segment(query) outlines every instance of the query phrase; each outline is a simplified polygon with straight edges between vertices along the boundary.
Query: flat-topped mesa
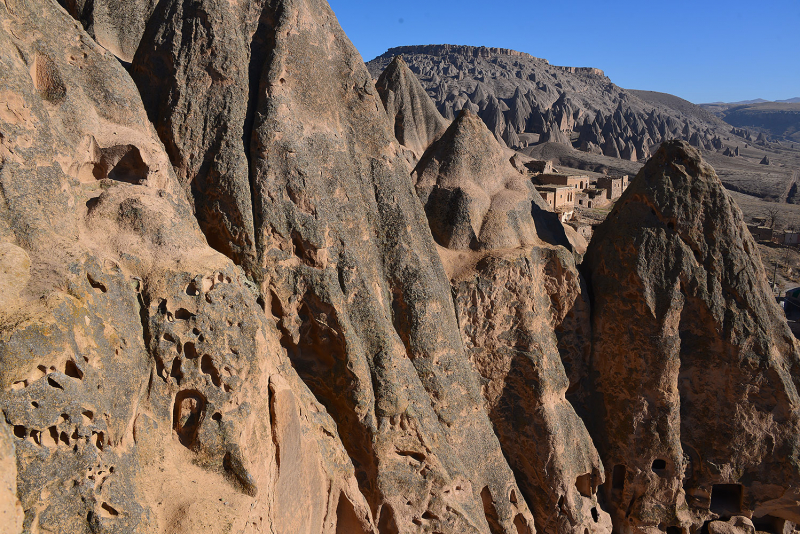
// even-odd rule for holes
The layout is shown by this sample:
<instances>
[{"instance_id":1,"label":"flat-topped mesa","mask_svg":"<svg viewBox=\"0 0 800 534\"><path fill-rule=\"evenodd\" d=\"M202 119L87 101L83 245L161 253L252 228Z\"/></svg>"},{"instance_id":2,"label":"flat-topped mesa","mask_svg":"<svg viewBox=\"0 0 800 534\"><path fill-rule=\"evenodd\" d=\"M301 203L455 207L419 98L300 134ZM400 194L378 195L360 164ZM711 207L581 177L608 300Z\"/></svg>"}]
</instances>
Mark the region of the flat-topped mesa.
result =
<instances>
[{"instance_id":1,"label":"flat-topped mesa","mask_svg":"<svg viewBox=\"0 0 800 534\"><path fill-rule=\"evenodd\" d=\"M785 520L799 522L796 502L800 491L797 372L800 367L798 347L770 290L756 245L739 210L710 166L703 161L698 150L681 141L666 141L638 174L592 239L584 264L593 296L592 327L593 403L595 413L593 434L611 483L605 490L615 527L621 531L693 530L708 520L744 515L758 524Z\"/></svg>"},{"instance_id":2,"label":"flat-topped mesa","mask_svg":"<svg viewBox=\"0 0 800 534\"><path fill-rule=\"evenodd\" d=\"M524 52L503 48L479 46L479 47L463 45L441 44L434 44L430 45L409 45L390 48L383 54L378 57L392 57L398 55L410 53L417 54L428 54L432 55L453 54L469 57L491 57L494 55L506 55L531 59L549 64L546 59L536 57Z\"/></svg>"},{"instance_id":3,"label":"flat-topped mesa","mask_svg":"<svg viewBox=\"0 0 800 534\"><path fill-rule=\"evenodd\" d=\"M439 112L413 72L409 68L401 56L396 56L381 75L376 84L377 89L389 119L393 125L395 136L400 143L412 151L417 160L431 144L443 134L449 123Z\"/></svg>"}]
</instances>

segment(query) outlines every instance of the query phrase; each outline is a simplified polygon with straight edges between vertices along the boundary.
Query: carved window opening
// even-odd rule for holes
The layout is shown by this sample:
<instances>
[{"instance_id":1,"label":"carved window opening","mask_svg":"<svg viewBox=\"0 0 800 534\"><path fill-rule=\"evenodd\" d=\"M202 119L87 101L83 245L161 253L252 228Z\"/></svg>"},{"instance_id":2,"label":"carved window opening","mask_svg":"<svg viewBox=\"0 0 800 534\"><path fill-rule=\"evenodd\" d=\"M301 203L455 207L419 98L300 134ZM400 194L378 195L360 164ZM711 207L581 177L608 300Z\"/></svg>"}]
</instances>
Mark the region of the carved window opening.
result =
<instances>
[{"instance_id":1,"label":"carved window opening","mask_svg":"<svg viewBox=\"0 0 800 534\"><path fill-rule=\"evenodd\" d=\"M743 491L741 484L714 484L712 488L710 508L712 512L717 514L724 518L740 514L742 509Z\"/></svg>"},{"instance_id":2,"label":"carved window opening","mask_svg":"<svg viewBox=\"0 0 800 534\"><path fill-rule=\"evenodd\" d=\"M626 466L621 464L615 466L612 473L612 489L618 490L622 490L624 489L626 474Z\"/></svg>"}]
</instances>

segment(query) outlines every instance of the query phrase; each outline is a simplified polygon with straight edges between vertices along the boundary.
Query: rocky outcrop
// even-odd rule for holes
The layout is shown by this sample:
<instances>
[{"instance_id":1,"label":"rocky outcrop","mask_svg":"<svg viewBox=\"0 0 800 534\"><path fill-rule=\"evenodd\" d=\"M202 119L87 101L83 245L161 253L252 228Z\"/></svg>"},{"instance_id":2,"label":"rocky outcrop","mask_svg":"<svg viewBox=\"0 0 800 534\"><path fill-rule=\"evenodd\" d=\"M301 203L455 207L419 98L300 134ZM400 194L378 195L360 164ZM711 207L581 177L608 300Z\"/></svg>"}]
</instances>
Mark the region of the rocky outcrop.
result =
<instances>
[{"instance_id":1,"label":"rocky outcrop","mask_svg":"<svg viewBox=\"0 0 800 534\"><path fill-rule=\"evenodd\" d=\"M20 0L0 5L0 449L0 528L26 532L191 533L197 532L531 534L537 531L584 534L618 531L686 530L708 521L709 533L789 528L797 516L797 348L767 290L741 217L694 149L668 143L621 200L590 254L587 285L576 267L582 250L530 185L527 170L546 166L506 151L495 136L515 144L523 127L584 136L621 154L646 154L631 140L664 139L671 132L692 133L692 123L652 112L646 119L618 104L605 115L554 91L579 78L596 89L598 72L559 69L566 78L548 78L523 69L530 56L483 48L462 64L465 49L449 49L456 58L429 77L456 120L411 170L372 78L324 0L109 2L64 3L73 20L56 3ZM514 58L532 86L500 96L486 63L495 53ZM477 64L482 83L451 97L445 74L464 81ZM402 125L425 146L432 131L416 120ZM431 111L416 88L409 90L413 114ZM536 91L554 100L540 106Z\"/></svg>"},{"instance_id":2,"label":"rocky outcrop","mask_svg":"<svg viewBox=\"0 0 800 534\"><path fill-rule=\"evenodd\" d=\"M253 510L236 508L236 529L259 516L277 532L373 532L411 532L419 527L440 532L534 532L533 520L481 403L478 381L467 361L450 298L450 288L409 177L410 173L366 68L324 1L223 4L163 2L149 21L131 68L138 88L177 173L165 181L175 198L192 197L198 222L210 244L237 262L244 272L206 247L188 205L180 199L180 211L132 211L150 233L163 223L160 240L174 252L159 252L159 258L180 258L179 270L138 276L144 281L141 368L150 370L158 405L149 416L162 431L165 413L173 423L169 434L201 472L222 473L243 496L237 502ZM201 501L191 507L178 498L183 531L195 530L220 504ZM194 255L172 241L165 220L176 219L204 252ZM211 256L214 268L187 270L192 261ZM247 213L253 214L253 253L249 252ZM268 414L286 423L257 424L255 418ZM116 213L111 204L94 208L107 219ZM164 436L156 431L153 445L159 451ZM209 498L230 497L215 490L206 492ZM175 399L175 409L163 409L164 400ZM120 488L135 491L133 483L119 483ZM139 258L135 246L125 253ZM143 506L140 517L153 515ZM114 472L128 472L121 463Z\"/></svg>"},{"instance_id":3,"label":"rocky outcrop","mask_svg":"<svg viewBox=\"0 0 800 534\"><path fill-rule=\"evenodd\" d=\"M565 397L566 391L583 377L589 349L589 311L586 290L576 270L573 257L563 248L541 244L512 251L493 251L461 258L448 251L441 251L446 265L450 265L454 298L462 335L471 359L482 378L485 404L510 464L518 474L522 494L531 505L539 532L577 533L611 531L611 519L598 503L597 492L604 479L603 465L583 422Z\"/></svg>"},{"instance_id":4,"label":"rocky outcrop","mask_svg":"<svg viewBox=\"0 0 800 534\"><path fill-rule=\"evenodd\" d=\"M270 37L268 14L254 5L250 9L214 0L192 2L169 0L157 4L132 63L131 73L141 93L144 106L165 147L180 184L193 203L196 217L210 245L250 271L256 259L251 183L249 173L250 135L255 103L251 95L256 92Z\"/></svg>"},{"instance_id":5,"label":"rocky outcrop","mask_svg":"<svg viewBox=\"0 0 800 534\"><path fill-rule=\"evenodd\" d=\"M416 161L432 143L442 135L447 128L448 123L436 108L431 99L420 84L414 73L410 71L401 56L397 56L382 73L375 84L390 121L394 126L395 136L399 142L413 152Z\"/></svg>"},{"instance_id":6,"label":"rocky outcrop","mask_svg":"<svg viewBox=\"0 0 800 534\"><path fill-rule=\"evenodd\" d=\"M147 22L158 4L157 0L57 0L67 12L82 24L86 32L101 46L125 62L130 63L138 47L145 30Z\"/></svg>"},{"instance_id":7,"label":"rocky outcrop","mask_svg":"<svg viewBox=\"0 0 800 534\"><path fill-rule=\"evenodd\" d=\"M761 165L770 165L770 163L769 159L767 155L765 155L760 162Z\"/></svg>"},{"instance_id":8,"label":"rocky outcrop","mask_svg":"<svg viewBox=\"0 0 800 534\"><path fill-rule=\"evenodd\" d=\"M753 241L740 213L710 166L703 162L698 151L683 142L665 142L632 182L604 223L596 231L586 256L585 271L589 275L593 293L590 404L593 408L592 428L610 483L603 489L616 528L622 531L663 531L670 528L693 529L710 520L750 514L755 522L771 522L775 517L797 522L796 500L800 481L797 465L798 435L798 348L771 293Z\"/></svg>"},{"instance_id":9,"label":"rocky outcrop","mask_svg":"<svg viewBox=\"0 0 800 534\"><path fill-rule=\"evenodd\" d=\"M577 384L585 372L589 347L589 311L586 290L576 269L574 256L565 247L547 244L538 235L547 235L548 225L559 223L528 180L511 166L505 153L478 117L464 110L445 133L426 153L415 170L417 191L425 205L433 236L442 247L439 251L450 277L460 330L470 358L481 377L485 407L519 483L522 497L531 505L539 531L564 533L611 532L610 517L598 506L596 490L603 481L603 467L584 424L564 396L571 382ZM563 365L569 366L570 379Z\"/></svg>"},{"instance_id":10,"label":"rocky outcrop","mask_svg":"<svg viewBox=\"0 0 800 534\"><path fill-rule=\"evenodd\" d=\"M531 214L531 206L535 195L543 205L541 198L532 187L531 182L512 167L508 159L480 118L468 111L462 111L445 133L423 157L415 170L417 192L425 208L434 238L440 245L455 250L465 249L512 248L533 244L537 241L535 224Z\"/></svg>"},{"instance_id":11,"label":"rocky outcrop","mask_svg":"<svg viewBox=\"0 0 800 534\"><path fill-rule=\"evenodd\" d=\"M258 293L237 266L206 244L164 150L147 118L135 85L116 59L90 39L54 4L17 2L12 11L0 7L3 28L25 28L0 32L4 110L0 114L2 146L0 225L4 271L12 273L16 289L0 298L0 401L6 429L13 433L17 470L17 495L24 515L23 532L216 532L266 528L287 532L333 532L345 525L371 533L375 527L335 424L292 368L273 321L258 305ZM30 77L42 60L48 57L49 77ZM7 446L3 445L1 461L5 478ZM53 80L61 80L57 98L53 98Z\"/></svg>"}]
</instances>

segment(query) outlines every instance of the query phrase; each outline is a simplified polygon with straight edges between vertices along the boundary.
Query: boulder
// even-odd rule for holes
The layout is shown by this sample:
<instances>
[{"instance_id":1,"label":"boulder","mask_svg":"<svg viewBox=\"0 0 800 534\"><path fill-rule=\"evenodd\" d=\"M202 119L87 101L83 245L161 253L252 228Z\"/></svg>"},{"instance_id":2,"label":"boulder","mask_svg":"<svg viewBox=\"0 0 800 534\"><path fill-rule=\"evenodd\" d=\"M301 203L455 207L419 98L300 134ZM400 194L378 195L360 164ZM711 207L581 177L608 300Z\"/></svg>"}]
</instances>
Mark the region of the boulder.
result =
<instances>
[{"instance_id":1,"label":"boulder","mask_svg":"<svg viewBox=\"0 0 800 534\"><path fill-rule=\"evenodd\" d=\"M799 364L798 348L779 306L772 298L763 266L741 213L710 166L703 161L698 151L682 141L667 141L641 170L591 240L584 264L592 289L592 383L588 387L593 415L591 428L610 481L605 493L616 529L638 529L699 526L710 515L769 514L791 520L798 516L791 502L798 493L798 397L795 374Z\"/></svg>"},{"instance_id":2,"label":"boulder","mask_svg":"<svg viewBox=\"0 0 800 534\"><path fill-rule=\"evenodd\" d=\"M765 155L760 162L761 165L770 165L770 161L767 155Z\"/></svg>"}]
</instances>

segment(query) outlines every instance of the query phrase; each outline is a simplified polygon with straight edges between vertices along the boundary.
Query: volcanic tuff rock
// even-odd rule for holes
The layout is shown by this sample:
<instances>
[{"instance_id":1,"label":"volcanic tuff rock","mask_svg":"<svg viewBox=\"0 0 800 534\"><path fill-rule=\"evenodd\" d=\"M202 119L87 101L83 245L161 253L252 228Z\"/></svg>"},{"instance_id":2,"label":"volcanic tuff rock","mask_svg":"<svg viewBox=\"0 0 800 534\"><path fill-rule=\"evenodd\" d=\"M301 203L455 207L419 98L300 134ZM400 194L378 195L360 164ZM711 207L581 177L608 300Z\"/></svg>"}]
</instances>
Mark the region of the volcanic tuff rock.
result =
<instances>
[{"instance_id":1,"label":"volcanic tuff rock","mask_svg":"<svg viewBox=\"0 0 800 534\"><path fill-rule=\"evenodd\" d=\"M650 531L670 527L693 528L710 519L752 514L756 523L769 523L779 518L800 521L796 505L800 480L797 454L800 445L797 382L799 368L798 346L770 292L757 250L740 212L709 165L703 162L698 151L682 141L666 142L631 183L605 222L597 229L586 256L585 271L590 278L593 293L590 404L594 408L591 429L611 483L603 488L616 528Z\"/></svg>"},{"instance_id":2,"label":"volcanic tuff rock","mask_svg":"<svg viewBox=\"0 0 800 534\"><path fill-rule=\"evenodd\" d=\"M52 2L20 0L0 4L0 404L0 527L22 522L24 532L192 532L531 534L537 531L566 533L609 532L611 525L598 500L605 496L617 528L661 529L718 517L702 508L722 509L737 504L737 481L743 485L744 506L708 526L716 531L743 529L751 509L757 524L797 518L795 455L797 350L776 307L766 296L762 269L732 249L756 250L717 183L695 179L690 187L671 189L674 172L635 189L647 201L622 228L628 233L594 252L596 314L590 314L588 287L577 270L567 231L512 164L492 133L510 142L526 115L563 132L580 126L574 102L560 96L539 115L520 90L510 103L480 85L462 102L464 110L492 110L491 131L467 111L424 154L414 176L370 75L324 0L166 0L155 3L64 2L77 21ZM682 394L646 390L627 403L629 389L672 381L680 357ZM436 247L419 194L428 199L434 227L470 238L441 242L459 250ZM677 506L679 521L664 511L681 495L678 465L692 465L686 484L691 510ZM661 401L671 427L642 427L653 411L639 401L650 395ZM648 331L648 304L671 312L659 338ZM686 227L684 241L650 240L638 249L622 246L633 236L672 235ZM625 498L641 496L627 517L613 492L621 463ZM653 450L664 454L664 488L651 489ZM685 168L705 178L709 172L688 148ZM437 190L464 192L457 202L430 204ZM636 382L621 383L612 366L629 362ZM526 57L509 51L483 50L474 57ZM621 262L622 270L602 271L604 253ZM675 429L676 413L690 463L682 458ZM670 353L670 375L660 373L661 355ZM563 69L564 75L596 77L603 73ZM685 210L662 224L649 208L668 214ZM692 195L703 193L714 209L705 210ZM98 41L130 64L128 72ZM623 311L624 327L605 319ZM419 113L429 105L411 106L415 128ZM670 447L651 447L663 436ZM655 494L668 504L651 506ZM631 145L613 142L623 154Z\"/></svg>"},{"instance_id":3,"label":"volcanic tuff rock","mask_svg":"<svg viewBox=\"0 0 800 534\"><path fill-rule=\"evenodd\" d=\"M52 7L21 3L2 13L29 41L4 32L4 85L12 110L5 114L2 185L9 212L2 214L17 279L29 279L21 303L49 294L43 309L4 309L2 407L17 436L26 524L55 531L252 531L269 528L284 532L409 532L418 528L444 532L534 532L533 521L481 403L478 383L464 353L446 277L384 109L365 66L324 2L280 1L231 5L212 1L161 3L149 22L131 67L137 84L73 22ZM256 262L247 257L247 213L252 213ZM43 64L46 76L29 77L29 65ZM201 228L211 244L234 259L245 271L205 244ZM146 109L171 157L167 156L147 120ZM252 84L238 90L245 68ZM204 498L190 498L201 484ZM59 255L43 253L55 244ZM208 214L222 214L217 225Z\"/></svg>"},{"instance_id":4,"label":"volcanic tuff rock","mask_svg":"<svg viewBox=\"0 0 800 534\"><path fill-rule=\"evenodd\" d=\"M438 249L449 274L461 332L471 360L482 378L485 405L509 462L516 473L523 497L531 505L539 531L564 533L611 532L611 518L599 508L595 491L603 481L603 467L586 428L564 395L571 382L577 384L585 373L590 341L589 309L585 287L576 269L574 257L566 248L540 240L536 230L549 237L560 224L531 184L530 179L517 172L479 117L464 109L443 136L429 148L415 170L417 191L426 209L434 237L443 248ZM569 366L572 380L567 377L562 360Z\"/></svg>"},{"instance_id":5,"label":"volcanic tuff rock","mask_svg":"<svg viewBox=\"0 0 800 534\"><path fill-rule=\"evenodd\" d=\"M394 126L395 136L400 143L411 150L415 154L414 162L416 162L429 146L443 134L449 124L439 113L431 99L421 86L417 77L408 68L401 56L397 56L383 72L377 80L376 87L386 110L389 120Z\"/></svg>"},{"instance_id":6,"label":"volcanic tuff rock","mask_svg":"<svg viewBox=\"0 0 800 534\"><path fill-rule=\"evenodd\" d=\"M635 160L648 157L651 146L671 138L689 139L696 134L702 146L710 147L717 130L723 123L709 112L675 97L665 103L660 93L628 91L615 86L599 69L552 66L545 60L524 53L503 49L447 45L394 47L366 64L375 77L397 56L402 54L410 69L414 72L445 118L452 119L465 107L478 113L498 140L513 148L523 148L529 142L530 134L541 134L540 142L556 142L590 149L599 145L605 155Z\"/></svg>"},{"instance_id":7,"label":"volcanic tuff rock","mask_svg":"<svg viewBox=\"0 0 800 534\"><path fill-rule=\"evenodd\" d=\"M114 54L125 62L130 62L134 55L145 30L145 25L159 2L155 0L57 0L71 16L80 21L87 33L100 45Z\"/></svg>"},{"instance_id":8,"label":"volcanic tuff rock","mask_svg":"<svg viewBox=\"0 0 800 534\"><path fill-rule=\"evenodd\" d=\"M509 160L478 116L465 110L423 157L415 169L417 191L425 208L434 238L442 246L456 250L462 249L513 248L536 243L536 229L531 213L531 205L535 195L542 206L543 202L528 178L511 167Z\"/></svg>"},{"instance_id":9,"label":"volcanic tuff rock","mask_svg":"<svg viewBox=\"0 0 800 534\"><path fill-rule=\"evenodd\" d=\"M100 47L53 3L15 2L13 11L1 7L0 60L3 64L0 121L2 144L0 227L5 271L13 273L21 287L0 299L0 407L15 438L18 498L24 511L24 532L145 532L252 531L263 524L281 531L335 532L337 521L361 524L366 532L372 530L371 516L334 423L291 367L273 320L262 312L252 285L229 259L208 247L142 105L135 85L114 57ZM46 80L29 74L46 57L52 74ZM52 83L57 78L64 87L53 100Z\"/></svg>"}]
</instances>

